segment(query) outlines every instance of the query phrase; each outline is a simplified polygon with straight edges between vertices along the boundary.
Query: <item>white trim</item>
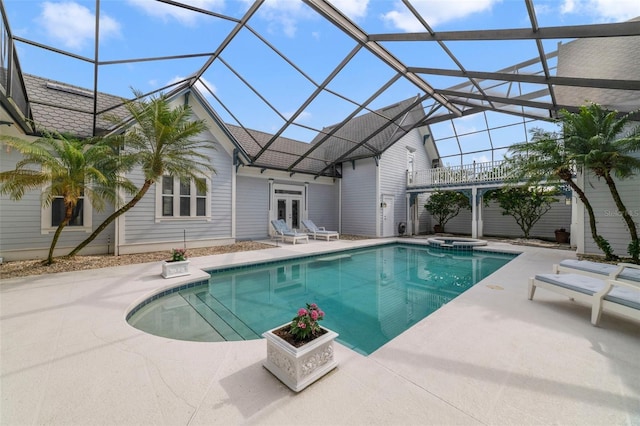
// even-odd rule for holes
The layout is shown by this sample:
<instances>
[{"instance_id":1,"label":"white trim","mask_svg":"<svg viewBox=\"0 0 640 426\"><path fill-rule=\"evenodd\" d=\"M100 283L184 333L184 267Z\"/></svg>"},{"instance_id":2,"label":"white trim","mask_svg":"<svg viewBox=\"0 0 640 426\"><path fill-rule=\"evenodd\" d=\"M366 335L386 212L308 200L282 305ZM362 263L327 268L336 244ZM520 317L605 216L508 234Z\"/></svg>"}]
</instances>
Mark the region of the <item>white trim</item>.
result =
<instances>
[{"instance_id":1,"label":"white trim","mask_svg":"<svg viewBox=\"0 0 640 426\"><path fill-rule=\"evenodd\" d=\"M167 258L169 257L172 249L176 247L176 241L172 242L161 242L149 243L151 242L129 244L121 245L119 248L120 255L152 252L157 251L167 251ZM236 242L235 239L227 237L222 237L218 239L187 240L187 250L191 249L209 247L232 244ZM180 242L181 247L182 242Z\"/></svg>"},{"instance_id":2,"label":"white trim","mask_svg":"<svg viewBox=\"0 0 640 426\"><path fill-rule=\"evenodd\" d=\"M382 200L382 195L380 192L380 166L375 167L375 175L376 183L375 181L376 202L375 206L376 212L375 218L376 224L376 237L382 237L382 212L383 210L381 206Z\"/></svg>"},{"instance_id":3,"label":"white trim","mask_svg":"<svg viewBox=\"0 0 640 426\"><path fill-rule=\"evenodd\" d=\"M306 182L317 184L334 185L334 177L318 176L301 173L296 173L291 176L290 172L267 169L263 171L263 169L258 167L243 166L238 169L237 176L260 178L263 179L274 179L278 181L296 182L295 183L303 184Z\"/></svg>"},{"instance_id":4,"label":"white trim","mask_svg":"<svg viewBox=\"0 0 640 426\"><path fill-rule=\"evenodd\" d=\"M89 234L93 231L92 226L93 208L89 197L83 196L83 226L77 226L69 225L65 226L62 232L84 232ZM55 233L57 226L52 225L52 203L47 206L42 208L41 213L41 234L44 235Z\"/></svg>"},{"instance_id":5,"label":"white trim","mask_svg":"<svg viewBox=\"0 0 640 426\"><path fill-rule=\"evenodd\" d=\"M233 156L231 156L232 163L231 168L232 166L231 179L231 235L235 240L237 233L236 235L237 221L236 215L237 209L237 176L234 170L233 160Z\"/></svg>"},{"instance_id":6,"label":"white trim","mask_svg":"<svg viewBox=\"0 0 640 426\"><path fill-rule=\"evenodd\" d=\"M207 177L201 177L206 181L207 188L204 196L198 196L194 180L190 179L190 216L185 216L175 215L176 212L180 213L180 200L181 196L179 192L180 186L180 178L173 176L173 186L174 190L173 194L167 195L173 197L173 216L164 216L162 209L162 199L164 195L162 189L163 178L168 176L163 176L155 182L156 191L155 202L155 223L170 221L211 221L211 180ZM197 198L205 198L205 216L197 216Z\"/></svg>"}]
</instances>

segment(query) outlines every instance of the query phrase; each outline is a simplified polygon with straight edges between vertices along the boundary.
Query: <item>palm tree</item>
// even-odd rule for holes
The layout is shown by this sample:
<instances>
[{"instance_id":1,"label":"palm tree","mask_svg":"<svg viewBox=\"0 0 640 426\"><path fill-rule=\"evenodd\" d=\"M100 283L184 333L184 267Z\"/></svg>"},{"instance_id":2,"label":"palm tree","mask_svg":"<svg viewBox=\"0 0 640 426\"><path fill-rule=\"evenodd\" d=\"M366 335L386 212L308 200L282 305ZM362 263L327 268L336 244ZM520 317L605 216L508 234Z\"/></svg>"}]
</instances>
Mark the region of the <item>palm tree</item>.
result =
<instances>
[{"instance_id":1,"label":"palm tree","mask_svg":"<svg viewBox=\"0 0 640 426\"><path fill-rule=\"evenodd\" d=\"M77 213L76 208L83 197L89 198L94 209L101 211L105 206L105 202L115 202L117 198L116 183L127 184L117 180L117 169L116 152L105 141L95 140L80 140L58 134L45 133L45 136L32 142L13 137L1 137L2 141L9 146L16 149L22 154L23 158L17 162L14 170L0 172L0 193L9 195L14 200L20 200L26 191L35 189L42 190L41 202L43 207L51 206L58 197L63 200L64 214L54 234L46 261L47 266L52 264L55 248L62 231Z\"/></svg>"},{"instance_id":2,"label":"palm tree","mask_svg":"<svg viewBox=\"0 0 640 426\"><path fill-rule=\"evenodd\" d=\"M70 252L68 256L74 256L92 241L118 217L130 210L141 200L155 182L165 174L185 179L194 179L198 190L206 190L206 182L201 178L203 173L208 172L215 173L208 156L203 153L203 149L214 149L214 144L210 141L193 139L208 129L204 120L193 120L191 106L184 104L172 108L166 95L161 95L144 100L140 92L134 91L137 100L126 102L125 106L130 116L131 126L123 133L110 137L124 149L121 153L123 162L140 167L144 174L144 182L132 198L112 214L86 239ZM122 125L121 121L115 117L108 117L111 122Z\"/></svg>"},{"instance_id":3,"label":"palm tree","mask_svg":"<svg viewBox=\"0 0 640 426\"><path fill-rule=\"evenodd\" d=\"M572 160L567 154L563 140L558 134L540 129L532 129L532 141L514 145L510 147L507 161L512 170L512 179L516 181L525 181L534 185L543 182L550 184L559 181L569 186L583 203L589 217L589 222L592 238L600 249L605 255L607 260L613 260L617 259L608 241L597 232L597 223L593 209L586 195L573 179L575 166Z\"/></svg>"},{"instance_id":4,"label":"palm tree","mask_svg":"<svg viewBox=\"0 0 640 426\"><path fill-rule=\"evenodd\" d=\"M623 219L629 231L631 238L628 251L635 263L639 263L640 249L640 243L635 223L631 215L628 211L619 193L613 176L623 179L634 175L636 170L640 170L640 158L629 155L630 153L640 151L640 126L636 125L627 130L627 125L629 121L629 114L619 118L617 111L606 111L599 104L592 103L580 108L578 113L570 113L563 110L560 114L567 153L578 166L593 172L596 177L604 179L609 189L615 204Z\"/></svg>"}]
</instances>

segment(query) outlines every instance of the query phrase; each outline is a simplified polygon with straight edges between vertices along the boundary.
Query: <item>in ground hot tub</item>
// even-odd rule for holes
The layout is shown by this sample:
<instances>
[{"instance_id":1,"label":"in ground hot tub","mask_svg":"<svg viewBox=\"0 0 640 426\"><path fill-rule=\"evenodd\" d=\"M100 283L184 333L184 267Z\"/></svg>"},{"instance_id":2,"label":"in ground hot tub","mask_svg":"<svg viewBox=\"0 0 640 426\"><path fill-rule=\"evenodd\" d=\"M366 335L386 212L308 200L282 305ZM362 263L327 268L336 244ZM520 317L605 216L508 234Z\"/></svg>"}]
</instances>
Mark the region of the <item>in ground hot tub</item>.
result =
<instances>
[{"instance_id":1,"label":"in ground hot tub","mask_svg":"<svg viewBox=\"0 0 640 426\"><path fill-rule=\"evenodd\" d=\"M487 241L472 238L454 237L433 237L427 239L429 246L443 249L456 250L473 250L473 247L483 246L487 245Z\"/></svg>"}]
</instances>

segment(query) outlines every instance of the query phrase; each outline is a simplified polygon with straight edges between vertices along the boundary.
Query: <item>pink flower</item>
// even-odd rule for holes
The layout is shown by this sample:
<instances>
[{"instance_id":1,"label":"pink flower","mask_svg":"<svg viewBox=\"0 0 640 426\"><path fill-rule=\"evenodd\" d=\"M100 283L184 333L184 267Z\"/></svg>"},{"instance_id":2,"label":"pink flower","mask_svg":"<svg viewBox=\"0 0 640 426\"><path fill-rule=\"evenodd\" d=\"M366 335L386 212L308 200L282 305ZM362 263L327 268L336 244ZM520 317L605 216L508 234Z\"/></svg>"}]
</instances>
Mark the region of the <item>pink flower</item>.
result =
<instances>
[{"instance_id":1,"label":"pink flower","mask_svg":"<svg viewBox=\"0 0 640 426\"><path fill-rule=\"evenodd\" d=\"M303 316L307 315L307 310L304 308L300 308L298 312L298 316Z\"/></svg>"},{"instance_id":2,"label":"pink flower","mask_svg":"<svg viewBox=\"0 0 640 426\"><path fill-rule=\"evenodd\" d=\"M305 329L306 328L306 324L305 323L301 321L301 322L298 323L298 327L302 329Z\"/></svg>"},{"instance_id":3,"label":"pink flower","mask_svg":"<svg viewBox=\"0 0 640 426\"><path fill-rule=\"evenodd\" d=\"M311 317L314 321L317 320L319 315L317 311L316 310L312 310L314 311L311 311Z\"/></svg>"},{"instance_id":4,"label":"pink flower","mask_svg":"<svg viewBox=\"0 0 640 426\"><path fill-rule=\"evenodd\" d=\"M325 314L324 313L323 311L319 310L318 313L319 318L323 318Z\"/></svg>"},{"instance_id":5,"label":"pink flower","mask_svg":"<svg viewBox=\"0 0 640 426\"><path fill-rule=\"evenodd\" d=\"M312 309L316 309L318 308L317 304L313 303L310 305L311 310Z\"/></svg>"}]
</instances>

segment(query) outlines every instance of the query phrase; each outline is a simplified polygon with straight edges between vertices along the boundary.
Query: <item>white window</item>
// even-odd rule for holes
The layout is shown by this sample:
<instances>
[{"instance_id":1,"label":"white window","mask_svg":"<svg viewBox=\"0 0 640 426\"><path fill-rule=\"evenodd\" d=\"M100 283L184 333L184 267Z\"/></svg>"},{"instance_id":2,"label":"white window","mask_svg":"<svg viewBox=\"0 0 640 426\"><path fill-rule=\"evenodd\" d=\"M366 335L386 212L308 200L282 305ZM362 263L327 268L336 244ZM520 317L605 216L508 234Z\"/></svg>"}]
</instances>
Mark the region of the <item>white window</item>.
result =
<instances>
[{"instance_id":1,"label":"white window","mask_svg":"<svg viewBox=\"0 0 640 426\"><path fill-rule=\"evenodd\" d=\"M409 149L407 151L407 165L408 183L413 183L414 171L415 156L415 152Z\"/></svg>"},{"instance_id":2,"label":"white window","mask_svg":"<svg viewBox=\"0 0 640 426\"><path fill-rule=\"evenodd\" d=\"M170 176L163 176L161 180L157 182L158 188L156 202L156 219L159 220L175 218L197 218L210 219L209 182L203 178L198 178L198 180L207 184L207 190L199 190L196 186L196 180L182 179Z\"/></svg>"},{"instance_id":3,"label":"white window","mask_svg":"<svg viewBox=\"0 0 640 426\"><path fill-rule=\"evenodd\" d=\"M72 215L71 219L64 229L64 231L77 231L92 232L92 210L89 198L80 197ZM55 197L50 206L43 208L41 218L41 234L47 234L55 231L65 216L65 209L63 197Z\"/></svg>"}]
</instances>

